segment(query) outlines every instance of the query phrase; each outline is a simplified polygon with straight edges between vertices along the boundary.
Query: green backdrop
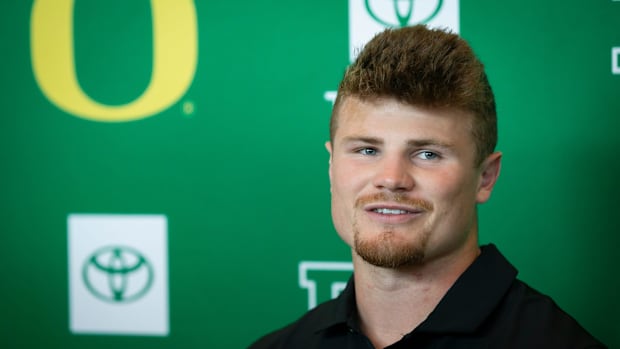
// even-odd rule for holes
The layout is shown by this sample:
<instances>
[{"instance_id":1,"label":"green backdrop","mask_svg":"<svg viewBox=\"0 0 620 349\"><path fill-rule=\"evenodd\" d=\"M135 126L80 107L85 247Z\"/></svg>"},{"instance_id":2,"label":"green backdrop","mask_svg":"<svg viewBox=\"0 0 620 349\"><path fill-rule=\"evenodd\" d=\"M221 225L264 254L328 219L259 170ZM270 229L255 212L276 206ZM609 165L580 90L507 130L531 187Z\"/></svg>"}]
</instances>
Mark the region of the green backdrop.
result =
<instances>
[{"instance_id":1,"label":"green backdrop","mask_svg":"<svg viewBox=\"0 0 620 349\"><path fill-rule=\"evenodd\" d=\"M298 264L302 261L349 261L350 253L331 227L326 153L324 149L331 106L323 93L335 89L348 62L348 1L254 1L194 0L197 28L195 73L186 91L152 116L129 122L97 122L74 115L51 102L37 82L33 68L31 33L33 1L11 0L0 4L0 232L0 339L3 348L243 348L259 336L300 316L308 307L307 291L298 285ZM481 241L495 243L520 270L520 278L553 298L591 332L611 347L620 347L620 286L617 260L620 236L616 223L620 193L620 74L613 74L613 47L620 47L620 1L504 1L472 0L460 2L460 32L472 45L485 64L497 97L500 133L499 149L504 152L503 172L491 202L481 207ZM72 334L69 328L67 216L74 213L165 214L168 220L168 237L170 334L162 337ZM104 105L122 105L136 100L149 84L153 63L153 37L150 1L76 0L73 14L75 71L84 94Z\"/></svg>"}]
</instances>

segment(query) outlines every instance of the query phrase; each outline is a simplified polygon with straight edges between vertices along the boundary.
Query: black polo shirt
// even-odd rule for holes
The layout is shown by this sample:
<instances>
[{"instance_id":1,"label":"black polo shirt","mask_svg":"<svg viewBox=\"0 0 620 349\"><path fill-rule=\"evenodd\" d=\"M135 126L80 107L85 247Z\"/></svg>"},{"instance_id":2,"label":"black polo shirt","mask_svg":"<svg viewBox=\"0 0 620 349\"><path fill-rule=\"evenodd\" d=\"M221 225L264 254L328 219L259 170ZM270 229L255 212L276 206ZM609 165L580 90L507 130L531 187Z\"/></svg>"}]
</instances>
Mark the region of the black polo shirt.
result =
<instances>
[{"instance_id":1,"label":"black polo shirt","mask_svg":"<svg viewBox=\"0 0 620 349\"><path fill-rule=\"evenodd\" d=\"M437 306L421 324L388 348L508 348L531 349L606 348L578 324L574 319L559 308L552 299L538 292L516 279L517 271L501 254L494 245L482 246L482 253L451 287ZM322 349L373 348L372 344L359 329L352 277L346 288L338 298L324 303L305 314L302 318L282 329L267 335L251 345L250 349Z\"/></svg>"}]
</instances>

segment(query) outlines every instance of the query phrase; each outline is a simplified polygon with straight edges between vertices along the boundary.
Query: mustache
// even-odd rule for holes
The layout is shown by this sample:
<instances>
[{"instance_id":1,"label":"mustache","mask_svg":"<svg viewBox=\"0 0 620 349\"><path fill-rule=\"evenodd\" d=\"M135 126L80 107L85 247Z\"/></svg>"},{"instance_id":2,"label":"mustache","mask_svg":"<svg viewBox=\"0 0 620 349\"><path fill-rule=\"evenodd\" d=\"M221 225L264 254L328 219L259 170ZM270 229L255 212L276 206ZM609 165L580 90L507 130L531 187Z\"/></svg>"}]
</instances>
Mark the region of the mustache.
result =
<instances>
[{"instance_id":1,"label":"mustache","mask_svg":"<svg viewBox=\"0 0 620 349\"><path fill-rule=\"evenodd\" d=\"M361 208L366 205L371 204L377 202L393 202L410 206L417 208L420 208L426 211L432 211L434 207L432 203L428 201L418 198L413 198L401 193L376 193L359 197L355 203L355 208Z\"/></svg>"}]
</instances>

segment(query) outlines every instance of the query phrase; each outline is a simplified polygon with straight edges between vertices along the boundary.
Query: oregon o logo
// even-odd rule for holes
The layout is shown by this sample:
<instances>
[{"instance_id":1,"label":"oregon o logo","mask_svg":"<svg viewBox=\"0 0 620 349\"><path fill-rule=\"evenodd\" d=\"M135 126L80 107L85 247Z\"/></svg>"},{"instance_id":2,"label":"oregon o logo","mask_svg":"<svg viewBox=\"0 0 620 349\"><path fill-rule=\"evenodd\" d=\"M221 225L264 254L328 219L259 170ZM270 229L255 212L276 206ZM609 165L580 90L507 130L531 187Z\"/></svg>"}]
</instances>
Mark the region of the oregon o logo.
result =
<instances>
[{"instance_id":1,"label":"oregon o logo","mask_svg":"<svg viewBox=\"0 0 620 349\"><path fill-rule=\"evenodd\" d=\"M372 0L364 0L366 9L369 15L377 22L386 27L404 27L410 25L410 22L414 14L414 0L392 0L394 12L398 23L382 18L375 13L370 3ZM417 23L426 23L433 19L438 14L441 9L443 4L443 0L437 0L437 4L431 12L423 17L417 20ZM381 0L384 2L391 1L389 0ZM403 4L406 6L401 6Z\"/></svg>"},{"instance_id":2,"label":"oregon o logo","mask_svg":"<svg viewBox=\"0 0 620 349\"><path fill-rule=\"evenodd\" d=\"M176 102L186 92L194 77L197 61L197 23L195 6L192 0L159 1L151 0L151 6L153 25L153 69L149 84L143 94L128 104L117 106L104 105L93 100L85 94L79 85L75 67L75 58L73 48L73 16L74 0L35 0L32 9L30 38L32 67L36 81L45 96L59 108L73 115L94 121L109 122L120 122L141 119L154 115Z\"/></svg>"},{"instance_id":3,"label":"oregon o logo","mask_svg":"<svg viewBox=\"0 0 620 349\"><path fill-rule=\"evenodd\" d=\"M82 270L82 276L85 286L92 295L101 300L114 303L125 303L137 300L144 296L149 290L153 284L154 274L153 267L141 253L132 248L121 246L107 246L97 250L88 257L84 263Z\"/></svg>"}]
</instances>

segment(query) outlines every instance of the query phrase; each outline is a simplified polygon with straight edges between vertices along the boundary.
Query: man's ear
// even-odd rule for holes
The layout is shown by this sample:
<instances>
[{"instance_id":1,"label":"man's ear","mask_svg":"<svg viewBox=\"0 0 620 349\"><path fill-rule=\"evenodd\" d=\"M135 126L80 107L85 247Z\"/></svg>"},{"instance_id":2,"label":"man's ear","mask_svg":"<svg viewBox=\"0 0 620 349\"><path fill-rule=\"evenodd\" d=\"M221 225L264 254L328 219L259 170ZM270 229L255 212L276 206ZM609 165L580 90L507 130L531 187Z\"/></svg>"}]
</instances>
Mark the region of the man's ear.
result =
<instances>
[{"instance_id":1,"label":"man's ear","mask_svg":"<svg viewBox=\"0 0 620 349\"><path fill-rule=\"evenodd\" d=\"M329 154L329 175L330 181L331 183L332 171L331 167L332 163L333 153L332 145L330 141L328 141L325 143L325 147Z\"/></svg>"},{"instance_id":2,"label":"man's ear","mask_svg":"<svg viewBox=\"0 0 620 349\"><path fill-rule=\"evenodd\" d=\"M496 183L500 173L501 168L501 164L502 152L494 152L485 159L481 165L480 172L480 180L476 199L477 203L483 203L489 200L492 191Z\"/></svg>"}]
</instances>

